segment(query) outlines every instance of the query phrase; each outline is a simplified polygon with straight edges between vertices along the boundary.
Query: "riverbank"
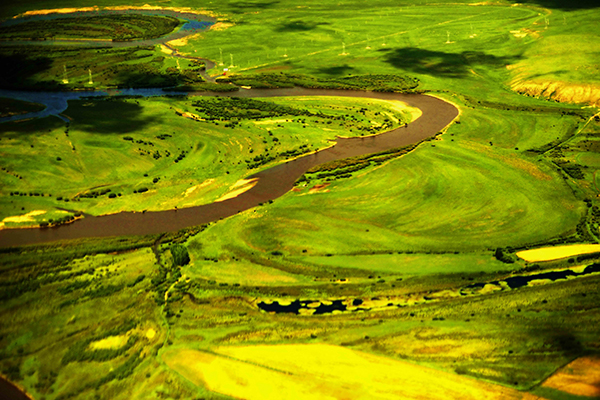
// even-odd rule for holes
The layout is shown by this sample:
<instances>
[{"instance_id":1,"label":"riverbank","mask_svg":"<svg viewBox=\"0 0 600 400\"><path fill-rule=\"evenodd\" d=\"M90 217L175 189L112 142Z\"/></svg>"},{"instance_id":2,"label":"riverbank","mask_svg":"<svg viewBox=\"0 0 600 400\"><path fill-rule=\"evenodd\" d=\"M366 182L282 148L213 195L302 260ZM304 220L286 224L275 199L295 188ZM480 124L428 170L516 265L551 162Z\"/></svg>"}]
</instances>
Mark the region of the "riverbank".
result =
<instances>
[{"instance_id":1,"label":"riverbank","mask_svg":"<svg viewBox=\"0 0 600 400\"><path fill-rule=\"evenodd\" d=\"M316 165L334 160L365 154L378 152L419 142L435 135L458 115L458 110L453 106L443 101L429 96L410 94L355 92L293 88L295 89L254 89L231 93L191 93L197 96L220 96L249 98L256 97L315 96L354 97L401 101L421 110L422 116L407 126L367 138L338 139L335 145L325 150L278 165L250 176L249 179L258 178L257 184L247 191L234 198L202 206L158 212L134 213L121 213L98 217L88 217L68 225L49 229L9 229L0 231L0 246L4 247L83 237L148 234L178 230L185 227L203 224L230 216L274 199L286 193L292 188L295 181L305 172Z\"/></svg>"}]
</instances>

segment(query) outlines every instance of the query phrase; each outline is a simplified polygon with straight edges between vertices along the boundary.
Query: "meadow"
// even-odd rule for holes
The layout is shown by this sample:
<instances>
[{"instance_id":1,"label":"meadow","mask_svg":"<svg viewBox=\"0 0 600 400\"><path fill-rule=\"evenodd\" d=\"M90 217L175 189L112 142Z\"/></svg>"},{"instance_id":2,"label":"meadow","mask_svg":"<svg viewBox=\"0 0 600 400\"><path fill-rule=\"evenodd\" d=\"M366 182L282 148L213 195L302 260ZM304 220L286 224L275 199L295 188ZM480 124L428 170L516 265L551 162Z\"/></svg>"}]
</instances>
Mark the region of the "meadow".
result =
<instances>
[{"instance_id":1,"label":"meadow","mask_svg":"<svg viewBox=\"0 0 600 400\"><path fill-rule=\"evenodd\" d=\"M596 244L600 241L598 76L597 5L556 0L487 3L407 1L392 5L388 2L304 2L278 1L199 3L194 6L218 17L215 27L173 44L180 54L212 60L217 66L208 72L222 86L345 85L390 90L379 77L399 76L398 82L455 104L461 115L439 134L407 151L333 163L307 171L290 192L270 202L205 226L151 236L75 240L0 250L0 324L0 373L38 399L170 399L293 398L447 398L584 399L597 397L598 314L598 253L571 252L550 260L529 260L517 257L524 250L571 244ZM247 186L246 177L296 156L330 146L334 137L370 135L410 122L419 113L400 104L366 99L301 97L233 100L223 97L173 96L169 97L92 99L70 102L64 116L0 124L0 217L5 227L28 226L118 212L170 209L210 203ZM31 87L61 85L65 61L76 58L68 87L86 87L89 63L108 55L116 70L155 59L156 81L125 79L97 72L97 87L204 84L202 76L186 81L185 71L201 67L156 47L107 50L64 47L39 71L22 81ZM79 2L27 0L0 8L6 18L31 9L83 6ZM145 2L101 0L98 6L140 5ZM10 103L6 106L28 110L29 105ZM177 0L169 6L190 6Z\"/></svg>"},{"instance_id":2,"label":"meadow","mask_svg":"<svg viewBox=\"0 0 600 400\"><path fill-rule=\"evenodd\" d=\"M410 108L398 102L366 99L331 98L325 103L317 98L273 98L250 101L195 97L171 98L87 100L72 101L64 114L70 121L65 123L54 117L2 124L0 136L0 146L4 155L0 220L7 227L48 224L72 214L102 215L125 210L132 211L174 209L210 203L225 195L239 180L290 157L328 147L336 136L357 136L374 133L397 127L411 119ZM14 219L33 211L39 212L30 218ZM221 115L219 110L225 108L233 110L231 115ZM268 113L260 119L248 113ZM106 119L105 115L112 115L114 119ZM230 108L233 101L238 109Z\"/></svg>"}]
</instances>

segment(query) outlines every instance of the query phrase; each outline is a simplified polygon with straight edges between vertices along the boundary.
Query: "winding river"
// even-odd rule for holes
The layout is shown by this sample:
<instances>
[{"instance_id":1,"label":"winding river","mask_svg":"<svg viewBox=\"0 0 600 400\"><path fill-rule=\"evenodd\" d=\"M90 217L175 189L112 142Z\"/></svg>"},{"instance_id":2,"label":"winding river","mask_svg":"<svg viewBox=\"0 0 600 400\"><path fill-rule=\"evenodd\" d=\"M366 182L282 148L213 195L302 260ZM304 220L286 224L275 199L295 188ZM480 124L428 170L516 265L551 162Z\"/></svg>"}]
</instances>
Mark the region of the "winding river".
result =
<instances>
[{"instance_id":1,"label":"winding river","mask_svg":"<svg viewBox=\"0 0 600 400\"><path fill-rule=\"evenodd\" d=\"M295 181L311 167L334 160L373 153L413 144L434 136L455 119L459 112L456 107L440 99L427 95L325 90L295 88L269 90L253 89L230 93L185 93L194 96L274 97L283 96L334 96L355 97L402 101L423 111L421 117L404 127L373 136L356 138L339 138L334 146L302 157L287 161L252 175L247 178L258 178L257 184L249 190L232 199L200 206L183 209L144 213L128 212L96 217L87 217L70 224L52 228L5 229L0 231L0 248L78 238L154 234L178 230L187 227L203 224L225 218L279 197L291 190ZM86 92L57 92L51 93L8 91L0 90L0 96L46 104L46 109L40 112L1 119L0 122L31 117L39 118L51 115L57 116L68 107L68 100L113 95L131 95L154 96L168 94L159 89L124 89L114 93L102 91ZM216 21L212 18L192 13L181 13L168 10L131 10L109 11L104 10L94 13L135 13L169 15L188 20L187 24L166 36L155 39L127 42L108 42L67 40L36 42L14 42L15 45L33 44L40 45L64 44L120 47L129 46L163 44L171 40L187 36L200 30L206 29ZM0 376L0 397L14 399L29 399L28 395ZM11 20L1 23L6 25L29 20L38 20L68 17L67 13L29 17L20 21ZM215 66L212 61L178 54L174 48L173 56L205 60L207 70ZM207 79L212 80L207 74L203 74ZM74 12L73 16L82 15Z\"/></svg>"},{"instance_id":2,"label":"winding river","mask_svg":"<svg viewBox=\"0 0 600 400\"><path fill-rule=\"evenodd\" d=\"M193 96L272 97L285 96L334 96L355 97L402 101L423 111L421 117L406 126L374 136L355 138L339 138L333 147L282 163L252 175L248 178L258 178L257 184L251 189L232 199L190 208L153 212L127 212L95 217L88 216L71 224L51 228L5 229L0 231L0 247L8 247L62 240L90 237L155 234L177 230L222 219L279 197L291 190L295 181L307 170L317 165L335 160L383 151L416 143L433 136L450 123L458 114L456 107L440 99L427 95L293 88L289 89L253 89L227 93L196 92L187 94ZM42 93L38 92L0 91L0 96L46 104L46 109L40 112L4 119L0 121L54 115L58 115L67 108L68 100L86 97L106 96L111 94L153 96L167 94L161 89L125 89L114 93L99 91ZM199 14L183 13L167 10L101 10L87 15L131 13L170 15L187 20L192 29L186 29L186 25L166 36L148 41L119 42L75 41L71 44L84 44L107 45L112 47L156 44L186 36L209 27L216 20ZM83 13L39 15L23 18L18 21L60 18L79 15ZM15 44L53 44L55 41L19 43ZM215 64L207 60L207 70ZM2 24L19 23L15 19ZM174 49L174 56L191 58L178 54Z\"/></svg>"},{"instance_id":3,"label":"winding river","mask_svg":"<svg viewBox=\"0 0 600 400\"><path fill-rule=\"evenodd\" d=\"M294 89L252 89L224 94L206 92L188 93L197 96L268 97L295 96L335 96L368 98L401 101L422 111L422 116L408 125L375 136L352 138L339 138L334 146L311 154L282 163L252 175L247 179L258 178L257 184L251 189L234 198L205 205L181 209L153 212L127 212L95 217L86 217L73 223L53 228L6 229L0 231L0 247L16 246L62 240L90 237L155 234L173 231L188 227L207 223L231 216L283 195L293 188L294 183L301 175L314 166L335 160L373 153L413 144L434 136L451 122L458 114L457 108L451 104L435 97L417 94L408 94L292 88Z\"/></svg>"}]
</instances>

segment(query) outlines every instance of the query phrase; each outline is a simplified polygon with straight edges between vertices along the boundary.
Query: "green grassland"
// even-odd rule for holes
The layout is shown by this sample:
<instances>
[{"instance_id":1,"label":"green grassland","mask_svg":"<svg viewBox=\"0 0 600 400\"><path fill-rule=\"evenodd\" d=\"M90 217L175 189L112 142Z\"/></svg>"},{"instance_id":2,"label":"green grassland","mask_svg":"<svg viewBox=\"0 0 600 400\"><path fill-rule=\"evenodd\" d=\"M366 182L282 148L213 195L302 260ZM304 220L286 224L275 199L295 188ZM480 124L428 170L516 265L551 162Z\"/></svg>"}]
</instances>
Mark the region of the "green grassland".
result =
<instances>
[{"instance_id":1,"label":"green grassland","mask_svg":"<svg viewBox=\"0 0 600 400\"><path fill-rule=\"evenodd\" d=\"M515 258L517 249L562 243L596 243L600 240L599 119L581 96L561 97L515 84L597 85L597 7L542 0L515 6L507 0L494 3L409 1L392 5L385 1L361 2L296 2L282 1L198 3L218 14L222 25L177 45L181 52L223 63L211 75L233 66L230 81L251 86L291 82L364 82L366 74L408 76L419 80L418 88L455 103L461 116L433 140L423 142L409 153L350 160L307 172L292 191L270 203L200 228L162 236L81 240L0 251L1 318L0 331L0 373L25 387L37 399L229 398L186 380L163 361L162 354L182 349L209 351L228 345L321 343L341 346L398 359L556 399L571 398L569 394L541 387L545 378L577 357L599 354L598 274L556 281L544 280L515 290L507 286L505 278L599 263L598 255L532 264ZM97 215L126 210L156 210L210 203L229 191L235 182L285 159L280 153L327 147L335 136L360 136L401 124L410 114L373 100L326 98L272 98L241 102L220 98L171 98L88 100L69 103L69 125L56 118L0 124L0 219L45 210L20 224L36 224L81 212ZM56 59L22 82L61 82L65 60L80 57L68 74L72 87L86 85L88 65L100 59L100 50L72 48L58 49ZM115 63L144 54L145 58L117 65L139 65L159 56L152 84L195 84L182 78L175 59L157 48L109 50ZM289 304L297 299L324 303L341 300L369 310L310 315L261 312L259 302ZM83 5L71 0L51 2L29 0L0 9L5 17L30 9ZM98 85L145 85L146 79L123 81L97 67ZM109 338L120 346L96 351L91 346ZM178 60L183 71L199 68L191 62ZM126 3L106 0L100 6ZM328 118L306 115L322 111ZM165 79L169 67L174 80Z\"/></svg>"},{"instance_id":2,"label":"green grassland","mask_svg":"<svg viewBox=\"0 0 600 400\"><path fill-rule=\"evenodd\" d=\"M164 351L189 348L209 351L216 346L297 343L319 343L345 346L529 391L557 368L580 355L591 353L600 345L596 332L598 275L508 291L476 294L466 297L452 293L457 288L506 276L523 265L498 263L488 253L361 256L379 260L358 263L356 258L317 258L309 263L249 253L246 259L223 248L215 260L199 260L198 238L211 238L211 229L161 239L156 237L86 241L32 247L15 252L3 252L2 265L3 287L20 291L3 290L2 319L9 322L1 327L3 373L24 385L35 398L86 398L98 395L117 399L165 396L173 398L226 398L191 384L168 368L161 355ZM290 314L270 314L259 311L254 304L259 300L297 298L323 301L342 298L361 299L367 304L394 302L404 299L417 299L414 304L371 311L307 317ZM173 256L174 242L187 240L191 263L180 266ZM113 347L95 348L93 344L117 338ZM47 255L43 263L35 262L39 251ZM552 268L564 268L565 262L552 264Z\"/></svg>"},{"instance_id":3,"label":"green grassland","mask_svg":"<svg viewBox=\"0 0 600 400\"><path fill-rule=\"evenodd\" d=\"M208 98L173 98L85 100L71 102L64 114L70 119L68 125L51 116L45 119L2 124L0 146L3 156L0 219L37 210L47 211L28 221L6 222L6 226L28 225L45 222L53 223L71 213L81 212L93 215L109 214L124 210L136 211L180 208L209 203L224 195L233 184L259 170L291 157L327 147L336 136L360 136L388 130L410 120L410 110L395 102L361 99L330 98L325 102L318 98L279 98L247 100ZM229 110L229 114L223 114L221 110ZM114 119L105 119L110 114Z\"/></svg>"},{"instance_id":4,"label":"green grassland","mask_svg":"<svg viewBox=\"0 0 600 400\"><path fill-rule=\"evenodd\" d=\"M353 178L346 180L313 179L314 175L307 175L308 181L299 183L296 190L287 194L272 205L234 217L210 228L229 233L214 235L228 242L235 232L239 239L231 241L268 252L275 251L296 255L303 250L318 254L348 254L375 251L422 251L431 250L458 251L520 245L539 242L574 230L587 208L579 191L576 197L571 185L578 187L576 182L564 178L547 159L514 148L520 146L536 148L557 138L548 136L546 123L554 125L553 135L562 137L580 124L578 117L549 116L540 126L534 113L486 112L467 110L460 116L463 123L452 125L440 139L422 144L416 151L392 161L352 173ZM329 184L326 189L313 193L308 190L319 184Z\"/></svg>"}]
</instances>

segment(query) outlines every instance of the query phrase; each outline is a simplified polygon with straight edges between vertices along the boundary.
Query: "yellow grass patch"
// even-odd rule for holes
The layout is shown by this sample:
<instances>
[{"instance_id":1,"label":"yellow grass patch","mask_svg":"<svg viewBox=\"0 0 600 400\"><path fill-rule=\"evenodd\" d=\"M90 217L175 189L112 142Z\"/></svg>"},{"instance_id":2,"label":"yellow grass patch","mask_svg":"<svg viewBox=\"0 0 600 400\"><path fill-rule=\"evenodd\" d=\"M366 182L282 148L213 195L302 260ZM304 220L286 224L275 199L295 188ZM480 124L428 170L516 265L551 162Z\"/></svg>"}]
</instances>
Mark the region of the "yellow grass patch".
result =
<instances>
[{"instance_id":1,"label":"yellow grass patch","mask_svg":"<svg viewBox=\"0 0 600 400\"><path fill-rule=\"evenodd\" d=\"M531 262L550 261L589 253L600 252L600 244L585 244L583 245L570 245L550 247L522 251L516 253L518 257L526 261Z\"/></svg>"},{"instance_id":2,"label":"yellow grass patch","mask_svg":"<svg viewBox=\"0 0 600 400\"><path fill-rule=\"evenodd\" d=\"M90 343L89 346L90 350L111 349L117 349L123 347L127 343L128 337L127 335L119 335L117 336L112 336Z\"/></svg>"},{"instance_id":3,"label":"yellow grass patch","mask_svg":"<svg viewBox=\"0 0 600 400\"><path fill-rule=\"evenodd\" d=\"M189 40L197 39L202 38L202 34L198 33L192 35L186 36L182 38L172 40L166 43L172 47L176 47L183 46L187 45Z\"/></svg>"},{"instance_id":4,"label":"yellow grass patch","mask_svg":"<svg viewBox=\"0 0 600 400\"><path fill-rule=\"evenodd\" d=\"M232 23L228 23L218 22L216 23L210 27L211 30L220 31L227 29L230 27L234 26L233 25Z\"/></svg>"},{"instance_id":5,"label":"yellow grass patch","mask_svg":"<svg viewBox=\"0 0 600 400\"><path fill-rule=\"evenodd\" d=\"M257 125L266 125L278 123L284 123L288 121L285 119L268 119L270 120L258 121L260 120L252 121L252 122Z\"/></svg>"},{"instance_id":6,"label":"yellow grass patch","mask_svg":"<svg viewBox=\"0 0 600 400\"><path fill-rule=\"evenodd\" d=\"M146 337L151 340L155 337L156 333L156 331L154 329L150 328L146 331Z\"/></svg>"},{"instance_id":7,"label":"yellow grass patch","mask_svg":"<svg viewBox=\"0 0 600 400\"><path fill-rule=\"evenodd\" d=\"M201 184L193 186L189 188L183 193L184 197L187 197L197 190L205 187L208 186L214 182L214 179L208 179L201 183Z\"/></svg>"},{"instance_id":8,"label":"yellow grass patch","mask_svg":"<svg viewBox=\"0 0 600 400\"><path fill-rule=\"evenodd\" d=\"M586 396L592 398L600 398L600 357L596 356L594 357L583 357L576 360L561 369L544 382L543 386L559 390L571 394L579 396Z\"/></svg>"},{"instance_id":9,"label":"yellow grass patch","mask_svg":"<svg viewBox=\"0 0 600 400\"><path fill-rule=\"evenodd\" d=\"M329 187L329 183L324 183L326 184L319 184L312 187L309 191L309 193L326 192L330 191L327 189L325 189L328 185Z\"/></svg>"},{"instance_id":10,"label":"yellow grass patch","mask_svg":"<svg viewBox=\"0 0 600 400\"><path fill-rule=\"evenodd\" d=\"M527 32L523 32L519 30L515 31L511 31L511 34L517 38L523 38L527 36L528 34Z\"/></svg>"},{"instance_id":11,"label":"yellow grass patch","mask_svg":"<svg viewBox=\"0 0 600 400\"><path fill-rule=\"evenodd\" d=\"M523 94L527 94L533 96L541 96L568 103L586 103L598 106L600 103L600 86L592 84L580 84L564 82L546 81L522 81L516 80L512 85L513 90Z\"/></svg>"},{"instance_id":12,"label":"yellow grass patch","mask_svg":"<svg viewBox=\"0 0 600 400\"><path fill-rule=\"evenodd\" d=\"M519 391L405 362L332 345L314 344L310 345L269 345L221 347L216 349L216 354L187 349L172 350L165 353L163 358L167 365L195 384L204 386L213 391L249 400L258 399L387 399L391 398L406 399L533 399L537 397Z\"/></svg>"},{"instance_id":13,"label":"yellow grass patch","mask_svg":"<svg viewBox=\"0 0 600 400\"><path fill-rule=\"evenodd\" d=\"M197 121L203 121L204 119L197 115L189 112L183 112L182 115L183 116L186 118L191 119Z\"/></svg>"},{"instance_id":14,"label":"yellow grass patch","mask_svg":"<svg viewBox=\"0 0 600 400\"><path fill-rule=\"evenodd\" d=\"M61 14L65 14L79 12L97 11L102 9L107 10L162 10L180 12L195 14L200 15L216 16L216 14L208 10L197 10L187 7L166 7L154 6L147 4L140 6L121 6L103 7L101 8L97 6L74 8L47 9L27 11L12 18L17 18L25 16L36 15L43 15L56 13Z\"/></svg>"},{"instance_id":15,"label":"yellow grass patch","mask_svg":"<svg viewBox=\"0 0 600 400\"><path fill-rule=\"evenodd\" d=\"M50 9L34 10L25 12L12 18L17 18L25 16L35 15L39 15L54 14L54 13L61 14L65 14L79 12L83 12L96 11L100 9L96 5L91 7L73 8Z\"/></svg>"},{"instance_id":16,"label":"yellow grass patch","mask_svg":"<svg viewBox=\"0 0 600 400\"><path fill-rule=\"evenodd\" d=\"M218 202L237 197L241 194L249 190L253 187L258 183L258 177L253 179L243 179L238 181L230 188L230 192L214 201Z\"/></svg>"},{"instance_id":17,"label":"yellow grass patch","mask_svg":"<svg viewBox=\"0 0 600 400\"><path fill-rule=\"evenodd\" d=\"M3 219L0 223L0 228L4 227L7 223L14 223L33 222L35 216L41 215L46 213L46 211L42 210L35 210L28 213L22 215L16 216L7 217Z\"/></svg>"},{"instance_id":18,"label":"yellow grass patch","mask_svg":"<svg viewBox=\"0 0 600 400\"><path fill-rule=\"evenodd\" d=\"M160 46L160 50L164 53L170 55L174 54L173 53L173 50L162 44Z\"/></svg>"},{"instance_id":19,"label":"yellow grass patch","mask_svg":"<svg viewBox=\"0 0 600 400\"><path fill-rule=\"evenodd\" d=\"M408 112L410 116L410 122L412 122L419 118L422 114L421 110L415 107L411 107L406 103L399 101L389 100L391 101L384 101L389 105L390 105L393 110L400 113L404 113Z\"/></svg>"}]
</instances>

